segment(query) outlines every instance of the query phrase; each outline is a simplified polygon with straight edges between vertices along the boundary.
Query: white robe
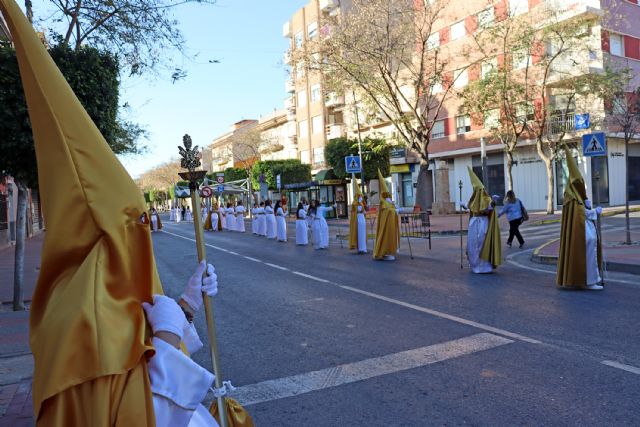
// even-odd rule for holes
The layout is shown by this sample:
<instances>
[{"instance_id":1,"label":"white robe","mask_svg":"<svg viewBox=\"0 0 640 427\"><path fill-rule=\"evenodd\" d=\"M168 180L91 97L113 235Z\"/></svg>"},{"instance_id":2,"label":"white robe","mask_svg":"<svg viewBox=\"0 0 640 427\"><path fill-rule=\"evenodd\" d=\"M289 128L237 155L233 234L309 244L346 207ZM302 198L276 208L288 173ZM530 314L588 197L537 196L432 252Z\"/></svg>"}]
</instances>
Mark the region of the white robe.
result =
<instances>
[{"instance_id":1,"label":"white robe","mask_svg":"<svg viewBox=\"0 0 640 427\"><path fill-rule=\"evenodd\" d=\"M367 234L366 225L367 227L365 215L363 211L363 207L360 205L358 206L357 221L357 226L358 248L358 252L367 252Z\"/></svg>"},{"instance_id":2,"label":"white robe","mask_svg":"<svg viewBox=\"0 0 640 427\"><path fill-rule=\"evenodd\" d=\"M328 225L324 217L324 213L332 210L334 208L328 207L318 207L315 214L311 214L312 220L311 226L312 236L312 241L315 249L327 249L329 246L329 232Z\"/></svg>"},{"instance_id":3,"label":"white robe","mask_svg":"<svg viewBox=\"0 0 640 427\"><path fill-rule=\"evenodd\" d=\"M176 215L175 220L177 223L181 222L182 218L182 216L181 209L177 208L176 209Z\"/></svg>"},{"instance_id":4,"label":"white robe","mask_svg":"<svg viewBox=\"0 0 640 427\"><path fill-rule=\"evenodd\" d=\"M236 207L236 231L244 233L246 231L245 229L245 225L244 216L245 210L244 206L240 205Z\"/></svg>"},{"instance_id":5,"label":"white robe","mask_svg":"<svg viewBox=\"0 0 640 427\"><path fill-rule=\"evenodd\" d=\"M592 285L599 284L601 280L598 264L597 249L597 230L596 225L597 217L597 213L595 209L589 209L585 208L586 219L585 224L586 254L586 273L587 285Z\"/></svg>"},{"instance_id":6,"label":"white robe","mask_svg":"<svg viewBox=\"0 0 640 427\"><path fill-rule=\"evenodd\" d=\"M236 231L235 211L234 208L227 208L226 211L226 225L228 230L231 231Z\"/></svg>"},{"instance_id":7,"label":"white robe","mask_svg":"<svg viewBox=\"0 0 640 427\"><path fill-rule=\"evenodd\" d=\"M252 234L258 234L257 230L258 230L257 222L258 218L257 213L258 208L253 208L251 209L252 219L251 224Z\"/></svg>"},{"instance_id":8,"label":"white robe","mask_svg":"<svg viewBox=\"0 0 640 427\"><path fill-rule=\"evenodd\" d=\"M224 208L219 208L218 213L220 220L221 229L225 230L227 229L226 214L226 209Z\"/></svg>"},{"instance_id":9,"label":"white robe","mask_svg":"<svg viewBox=\"0 0 640 427\"><path fill-rule=\"evenodd\" d=\"M201 210L201 220L203 225L206 220L208 215L208 209L207 207L203 207Z\"/></svg>"},{"instance_id":10,"label":"white robe","mask_svg":"<svg viewBox=\"0 0 640 427\"><path fill-rule=\"evenodd\" d=\"M193 221L193 218L191 210L187 210L185 216L185 220L188 221Z\"/></svg>"},{"instance_id":11,"label":"white robe","mask_svg":"<svg viewBox=\"0 0 640 427\"><path fill-rule=\"evenodd\" d=\"M279 207L276 213L276 228L277 240L281 242L287 242L287 231L286 220L284 212L282 208L283 207Z\"/></svg>"},{"instance_id":12,"label":"white robe","mask_svg":"<svg viewBox=\"0 0 640 427\"><path fill-rule=\"evenodd\" d=\"M467 244L467 255L471 269L473 273L489 273L493 272L493 268L490 262L480 258L480 254L485 240L488 228L489 220L489 216L473 216L469 222Z\"/></svg>"},{"instance_id":13,"label":"white robe","mask_svg":"<svg viewBox=\"0 0 640 427\"><path fill-rule=\"evenodd\" d=\"M158 231L158 219L157 214L151 214L150 217L152 227L151 228L152 231Z\"/></svg>"},{"instance_id":14,"label":"white robe","mask_svg":"<svg viewBox=\"0 0 640 427\"><path fill-rule=\"evenodd\" d=\"M298 218L296 221L296 245L308 245L308 223L306 219L306 213L304 209L300 209L298 212Z\"/></svg>"},{"instance_id":15,"label":"white robe","mask_svg":"<svg viewBox=\"0 0 640 427\"><path fill-rule=\"evenodd\" d=\"M265 206L266 222L266 237L269 239L276 239L277 235L276 222L273 208L269 206Z\"/></svg>"},{"instance_id":16,"label":"white robe","mask_svg":"<svg viewBox=\"0 0 640 427\"><path fill-rule=\"evenodd\" d=\"M175 221L176 219L176 212L174 208L173 208L171 209L170 210L170 216L169 220L171 221Z\"/></svg>"},{"instance_id":17,"label":"white robe","mask_svg":"<svg viewBox=\"0 0 640 427\"><path fill-rule=\"evenodd\" d=\"M260 236L264 237L267 235L266 232L267 228L266 221L265 207L260 207L262 208L257 208L256 213L257 211L257 234Z\"/></svg>"},{"instance_id":18,"label":"white robe","mask_svg":"<svg viewBox=\"0 0 640 427\"><path fill-rule=\"evenodd\" d=\"M156 423L158 427L168 427L183 426L198 427L202 426L217 427L217 423L204 406L200 403L205 397L214 380L214 375L196 363L179 350L160 339L153 337L153 343L155 350L155 354L149 361L148 365Z\"/></svg>"}]
</instances>

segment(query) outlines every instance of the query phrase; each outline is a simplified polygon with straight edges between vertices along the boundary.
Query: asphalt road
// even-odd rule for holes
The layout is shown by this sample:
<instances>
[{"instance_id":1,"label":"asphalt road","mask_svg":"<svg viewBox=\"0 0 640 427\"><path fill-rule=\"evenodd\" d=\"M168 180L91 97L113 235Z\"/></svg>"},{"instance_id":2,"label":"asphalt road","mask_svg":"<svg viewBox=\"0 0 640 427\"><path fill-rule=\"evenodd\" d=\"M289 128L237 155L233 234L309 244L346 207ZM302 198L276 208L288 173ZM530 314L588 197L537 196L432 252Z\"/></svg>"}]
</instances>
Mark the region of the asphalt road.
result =
<instances>
[{"instance_id":1,"label":"asphalt road","mask_svg":"<svg viewBox=\"0 0 640 427\"><path fill-rule=\"evenodd\" d=\"M556 290L552 268L527 262L532 247L557 232L558 224L525 229L528 250L504 249L508 262L493 275L474 275L460 265L459 236L436 237L429 252L424 242L412 242L418 257L410 260L404 244L397 262L373 261L369 255L352 255L334 239L326 252L296 246L292 226L288 244L269 241L246 233L206 233L208 258L216 267L221 291L214 301L223 376L239 388L233 395L249 410L258 426L281 426L574 425L640 426L640 277L614 274L604 292L574 292ZM192 223L165 223L165 230L153 235L157 264L167 294L177 297L196 264ZM210 356L206 348L194 355L195 361L210 369ZM203 313L199 313L195 322L202 338L206 338ZM617 227L617 221L607 219L604 227Z\"/></svg>"}]
</instances>

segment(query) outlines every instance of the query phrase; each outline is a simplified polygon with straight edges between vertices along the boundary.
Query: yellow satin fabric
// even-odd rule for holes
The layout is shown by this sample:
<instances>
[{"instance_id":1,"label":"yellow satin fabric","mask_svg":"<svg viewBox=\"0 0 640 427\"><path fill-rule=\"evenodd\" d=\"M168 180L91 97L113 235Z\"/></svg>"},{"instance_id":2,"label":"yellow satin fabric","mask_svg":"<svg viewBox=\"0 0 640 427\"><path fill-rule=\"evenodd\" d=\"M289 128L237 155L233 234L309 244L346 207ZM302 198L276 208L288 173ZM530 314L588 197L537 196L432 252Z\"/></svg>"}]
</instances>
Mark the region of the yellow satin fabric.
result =
<instances>
[{"instance_id":1,"label":"yellow satin fabric","mask_svg":"<svg viewBox=\"0 0 640 427\"><path fill-rule=\"evenodd\" d=\"M499 223L497 213L494 208L489 215L489 224L481 252L479 257L491 263L494 268L502 264L501 241Z\"/></svg>"},{"instance_id":2,"label":"yellow satin fabric","mask_svg":"<svg viewBox=\"0 0 640 427\"><path fill-rule=\"evenodd\" d=\"M224 398L227 418L229 427L253 427L254 425L252 418L242 406L235 400L231 398ZM213 417L220 423L217 400L214 400L209 409Z\"/></svg>"},{"instance_id":3,"label":"yellow satin fabric","mask_svg":"<svg viewBox=\"0 0 640 427\"><path fill-rule=\"evenodd\" d=\"M586 287L586 248L585 225L586 217L584 202L587 198L584 180L570 151L565 146L565 155L569 172L569 176L564 193L560 237L560 245L556 281L558 287L567 288ZM601 254L599 246L598 254L600 259Z\"/></svg>"},{"instance_id":4,"label":"yellow satin fabric","mask_svg":"<svg viewBox=\"0 0 640 427\"><path fill-rule=\"evenodd\" d=\"M161 230L163 227L159 214L157 214L156 217L157 218L158 230ZM151 226L153 229L153 224L151 221ZM156 229L155 231L157 231Z\"/></svg>"},{"instance_id":5,"label":"yellow satin fabric","mask_svg":"<svg viewBox=\"0 0 640 427\"><path fill-rule=\"evenodd\" d=\"M212 218L212 213L213 212L209 211L206 218L204 225L204 230L211 231L213 231Z\"/></svg>"},{"instance_id":6,"label":"yellow satin fabric","mask_svg":"<svg viewBox=\"0 0 640 427\"><path fill-rule=\"evenodd\" d=\"M57 404L38 417L41 408L49 405L48 400L79 387L84 390L100 378L125 374L137 366L144 354L154 349L146 339L146 323L141 301L151 301L153 295L162 291L154 260L148 224L142 224L140 219L146 207L141 193L118 160L78 100L14 0L0 0L0 8L10 29L15 46L34 136L43 213L48 225L42 253L41 269L30 312L30 343L35 361L33 384L34 413L44 426L50 417L54 426L59 420L57 409L68 411L66 404ZM129 392L127 387L99 387L81 402L88 407L97 407L97 401L109 408L117 408ZM149 390L145 388L137 401L148 401L151 397ZM109 422L97 422L83 425L105 425Z\"/></svg>"},{"instance_id":7,"label":"yellow satin fabric","mask_svg":"<svg viewBox=\"0 0 640 427\"><path fill-rule=\"evenodd\" d=\"M155 426L154 410L147 366L144 358L131 370L122 374L105 376L82 383L67 389L47 400L43 403L37 423L37 427L56 427L79 426L104 427L119 426L125 427L136 426Z\"/></svg>"},{"instance_id":8,"label":"yellow satin fabric","mask_svg":"<svg viewBox=\"0 0 640 427\"><path fill-rule=\"evenodd\" d=\"M486 210L489 206L492 200L489 194L487 193L483 184L470 167L468 167L468 172L473 188L473 193L468 203L468 207L472 215L478 216Z\"/></svg>"},{"instance_id":9,"label":"yellow satin fabric","mask_svg":"<svg viewBox=\"0 0 640 427\"><path fill-rule=\"evenodd\" d=\"M373 255L374 259L381 259L386 255L396 256L399 245L400 236L399 223L399 218L394 206L383 199L380 204L380 210L378 214L376 232L376 237Z\"/></svg>"},{"instance_id":10,"label":"yellow satin fabric","mask_svg":"<svg viewBox=\"0 0 640 427\"><path fill-rule=\"evenodd\" d=\"M358 206L362 206L364 211L364 204L360 203L357 199L352 202L351 208L349 224L349 249L358 249L358 231L357 222Z\"/></svg>"}]
</instances>

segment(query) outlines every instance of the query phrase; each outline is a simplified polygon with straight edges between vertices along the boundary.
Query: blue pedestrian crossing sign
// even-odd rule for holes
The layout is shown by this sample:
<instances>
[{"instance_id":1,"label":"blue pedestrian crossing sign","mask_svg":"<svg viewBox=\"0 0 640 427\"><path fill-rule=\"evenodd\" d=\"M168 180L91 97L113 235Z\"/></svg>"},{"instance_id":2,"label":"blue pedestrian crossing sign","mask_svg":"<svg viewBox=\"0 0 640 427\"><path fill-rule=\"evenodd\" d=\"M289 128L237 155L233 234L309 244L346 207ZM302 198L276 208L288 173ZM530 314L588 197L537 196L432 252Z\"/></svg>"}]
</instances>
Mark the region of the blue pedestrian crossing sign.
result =
<instances>
[{"instance_id":1,"label":"blue pedestrian crossing sign","mask_svg":"<svg viewBox=\"0 0 640 427\"><path fill-rule=\"evenodd\" d=\"M606 140L605 135L602 131L597 133L587 134L582 136L583 146L583 152L584 156L601 156L606 155Z\"/></svg>"},{"instance_id":2,"label":"blue pedestrian crossing sign","mask_svg":"<svg viewBox=\"0 0 640 427\"><path fill-rule=\"evenodd\" d=\"M358 156L346 156L345 159L345 168L347 173L361 173L361 164L360 157Z\"/></svg>"}]
</instances>

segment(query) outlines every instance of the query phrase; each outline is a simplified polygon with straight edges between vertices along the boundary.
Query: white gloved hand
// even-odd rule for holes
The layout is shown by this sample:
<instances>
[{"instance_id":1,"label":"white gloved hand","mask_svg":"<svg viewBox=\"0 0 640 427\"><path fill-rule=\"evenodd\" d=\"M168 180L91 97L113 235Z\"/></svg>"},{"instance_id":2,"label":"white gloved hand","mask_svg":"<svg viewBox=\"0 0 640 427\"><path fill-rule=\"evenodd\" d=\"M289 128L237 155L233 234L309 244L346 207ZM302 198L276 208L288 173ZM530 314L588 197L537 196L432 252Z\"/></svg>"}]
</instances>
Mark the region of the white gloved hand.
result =
<instances>
[{"instance_id":1,"label":"white gloved hand","mask_svg":"<svg viewBox=\"0 0 640 427\"><path fill-rule=\"evenodd\" d=\"M184 329L184 325L186 321L185 316L182 310L175 300L166 296L157 294L153 296L153 305L146 302L142 303L148 321L154 334L161 331L172 333L182 339Z\"/></svg>"},{"instance_id":2,"label":"white gloved hand","mask_svg":"<svg viewBox=\"0 0 640 427\"><path fill-rule=\"evenodd\" d=\"M601 215L603 210L602 207L599 206L595 208L597 214L600 215Z\"/></svg>"},{"instance_id":3,"label":"white gloved hand","mask_svg":"<svg viewBox=\"0 0 640 427\"><path fill-rule=\"evenodd\" d=\"M587 199L588 200L585 200L584 204L587 209L592 209L592 205L591 200Z\"/></svg>"},{"instance_id":4,"label":"white gloved hand","mask_svg":"<svg viewBox=\"0 0 640 427\"><path fill-rule=\"evenodd\" d=\"M204 259L198 266L189 280L187 285L181 297L191 308L194 312L199 310L203 303L202 296L202 292L205 292L209 297L216 295L218 290L217 278L214 267L210 264L206 264ZM203 274L206 268L208 276L203 279Z\"/></svg>"},{"instance_id":5,"label":"white gloved hand","mask_svg":"<svg viewBox=\"0 0 640 427\"><path fill-rule=\"evenodd\" d=\"M203 343L201 341L193 323L190 323L185 320L183 334L183 342L185 346L188 353L191 354L195 353L203 347Z\"/></svg>"}]
</instances>

